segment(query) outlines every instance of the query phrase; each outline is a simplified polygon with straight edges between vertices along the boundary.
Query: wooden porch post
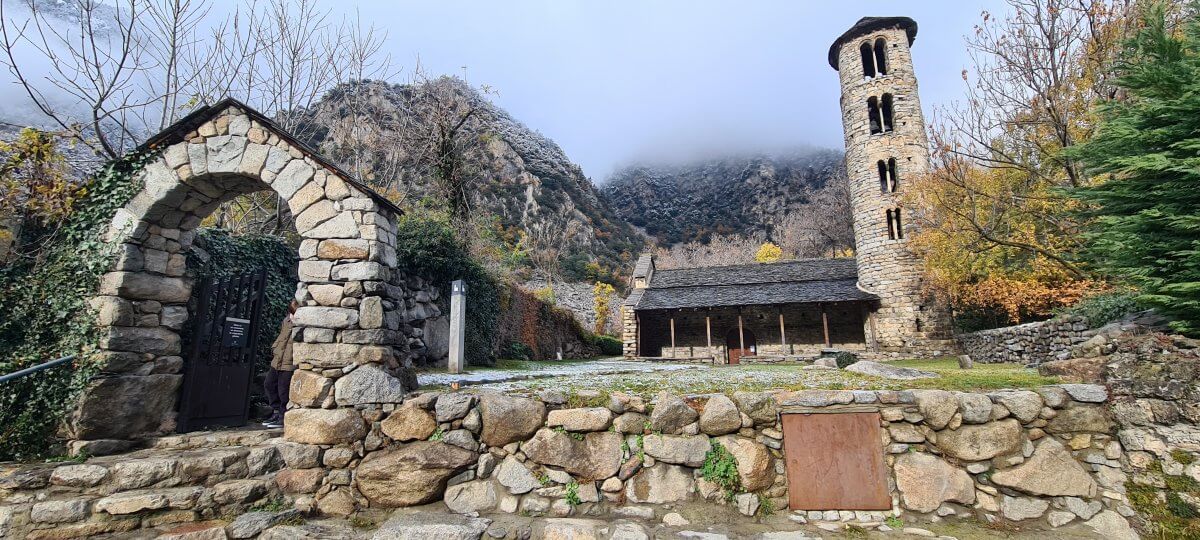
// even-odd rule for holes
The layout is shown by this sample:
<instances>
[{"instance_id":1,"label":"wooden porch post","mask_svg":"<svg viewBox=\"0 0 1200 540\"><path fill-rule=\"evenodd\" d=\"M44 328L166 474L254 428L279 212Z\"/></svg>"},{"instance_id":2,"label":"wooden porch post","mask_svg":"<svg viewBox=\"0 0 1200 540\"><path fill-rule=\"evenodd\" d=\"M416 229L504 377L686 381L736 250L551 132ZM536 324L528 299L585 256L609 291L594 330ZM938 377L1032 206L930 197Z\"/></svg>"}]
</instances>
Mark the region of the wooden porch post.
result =
<instances>
[{"instance_id":1,"label":"wooden porch post","mask_svg":"<svg viewBox=\"0 0 1200 540\"><path fill-rule=\"evenodd\" d=\"M675 328L675 319L673 315L670 318L670 326L671 352L671 357L675 359L676 353Z\"/></svg>"},{"instance_id":2,"label":"wooden porch post","mask_svg":"<svg viewBox=\"0 0 1200 540\"><path fill-rule=\"evenodd\" d=\"M712 349L711 330L711 320L710 315L706 312L706 330L707 346L709 350L709 354L712 354L711 347Z\"/></svg>"},{"instance_id":3,"label":"wooden porch post","mask_svg":"<svg viewBox=\"0 0 1200 540\"><path fill-rule=\"evenodd\" d=\"M786 348L787 345L785 329L784 318L782 308L780 308L779 313L779 325L781 336L781 346Z\"/></svg>"},{"instance_id":4,"label":"wooden porch post","mask_svg":"<svg viewBox=\"0 0 1200 540\"><path fill-rule=\"evenodd\" d=\"M875 314L868 307L864 306L864 312L867 319L869 335L869 343L871 351L878 351L878 346L876 324Z\"/></svg>"},{"instance_id":5,"label":"wooden porch post","mask_svg":"<svg viewBox=\"0 0 1200 540\"><path fill-rule=\"evenodd\" d=\"M824 303L820 304L821 310L821 314L823 326L824 338L824 344L825 348L830 348L831 346L830 334L828 320L826 307Z\"/></svg>"},{"instance_id":6,"label":"wooden porch post","mask_svg":"<svg viewBox=\"0 0 1200 540\"><path fill-rule=\"evenodd\" d=\"M742 315L739 309L738 318L739 346L739 347L743 352L745 349L743 323Z\"/></svg>"}]
</instances>

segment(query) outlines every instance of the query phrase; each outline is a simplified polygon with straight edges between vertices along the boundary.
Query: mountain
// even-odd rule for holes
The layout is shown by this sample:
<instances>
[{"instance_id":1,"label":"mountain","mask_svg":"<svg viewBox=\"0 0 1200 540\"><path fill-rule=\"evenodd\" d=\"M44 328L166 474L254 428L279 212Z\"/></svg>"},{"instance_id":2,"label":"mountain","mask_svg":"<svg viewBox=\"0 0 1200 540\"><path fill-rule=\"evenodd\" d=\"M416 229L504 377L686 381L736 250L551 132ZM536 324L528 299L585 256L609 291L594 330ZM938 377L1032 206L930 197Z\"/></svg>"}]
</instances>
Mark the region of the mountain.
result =
<instances>
[{"instance_id":1,"label":"mountain","mask_svg":"<svg viewBox=\"0 0 1200 540\"><path fill-rule=\"evenodd\" d=\"M444 117L468 116L455 148L465 160L464 169L477 179L467 190L472 214L494 216L499 234L512 240L524 233L534 244L532 250L548 250L558 254L568 278L595 279L597 271L614 279L614 272L624 271L644 245L646 239L614 212L583 172L555 142L524 125L458 78L443 77L424 83L397 85L372 80L340 85L302 113L294 131L314 147L383 192L408 204L441 197L417 147L429 145L413 134L436 134ZM592 275L583 275L590 262Z\"/></svg>"},{"instance_id":2,"label":"mountain","mask_svg":"<svg viewBox=\"0 0 1200 540\"><path fill-rule=\"evenodd\" d=\"M641 228L662 245L693 241L706 241L714 234L740 234L769 233L773 222L807 202L811 190L820 189L841 168L842 152L819 149L802 149L776 155L752 155L728 157L680 165L632 165L618 170L603 184L602 193L618 216Z\"/></svg>"}]
</instances>

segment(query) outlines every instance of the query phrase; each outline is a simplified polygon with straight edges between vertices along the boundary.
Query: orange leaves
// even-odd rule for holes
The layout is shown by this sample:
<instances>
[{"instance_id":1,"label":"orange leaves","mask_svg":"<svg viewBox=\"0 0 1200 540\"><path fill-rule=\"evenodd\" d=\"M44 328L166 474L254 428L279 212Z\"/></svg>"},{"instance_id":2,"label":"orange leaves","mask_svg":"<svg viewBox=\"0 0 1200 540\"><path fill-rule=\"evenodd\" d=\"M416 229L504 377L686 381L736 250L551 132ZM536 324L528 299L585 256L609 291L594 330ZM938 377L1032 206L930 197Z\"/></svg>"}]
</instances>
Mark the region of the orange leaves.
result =
<instances>
[{"instance_id":1,"label":"orange leaves","mask_svg":"<svg viewBox=\"0 0 1200 540\"><path fill-rule=\"evenodd\" d=\"M1052 315L1055 309L1077 303L1084 296L1108 289L1103 283L1089 280L1050 282L1014 279L1005 277L989 277L978 283L959 287L953 300L961 307L1003 312L1011 323L1017 323L1029 319L1046 317Z\"/></svg>"},{"instance_id":2,"label":"orange leaves","mask_svg":"<svg viewBox=\"0 0 1200 540\"><path fill-rule=\"evenodd\" d=\"M60 220L69 214L74 204L84 194L72 177L65 159L59 149L60 138L54 134L32 128L24 128L13 141L0 141L0 202L0 207L20 214L23 219L32 219L43 225Z\"/></svg>"}]
</instances>

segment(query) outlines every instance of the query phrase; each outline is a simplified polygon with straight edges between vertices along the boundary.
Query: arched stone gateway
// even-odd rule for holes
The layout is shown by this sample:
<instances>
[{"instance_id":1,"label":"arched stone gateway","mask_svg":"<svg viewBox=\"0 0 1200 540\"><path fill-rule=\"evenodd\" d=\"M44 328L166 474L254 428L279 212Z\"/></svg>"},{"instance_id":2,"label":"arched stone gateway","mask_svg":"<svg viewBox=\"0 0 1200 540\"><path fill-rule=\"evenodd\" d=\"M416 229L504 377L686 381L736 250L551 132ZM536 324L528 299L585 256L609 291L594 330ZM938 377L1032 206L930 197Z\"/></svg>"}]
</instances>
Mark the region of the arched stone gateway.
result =
<instances>
[{"instance_id":1,"label":"arched stone gateway","mask_svg":"<svg viewBox=\"0 0 1200 540\"><path fill-rule=\"evenodd\" d=\"M199 223L224 202L243 194L272 189L286 201L300 237L297 299L302 305L294 317L294 359L297 365L293 406L314 407L353 406L362 401L399 401L405 390L414 387L401 330L405 296L396 281L395 220L400 210L245 105L232 99L199 110L148 141L144 147L161 153L138 174L145 187L114 215L108 239L120 242L120 256L111 271L104 275L93 303L100 317L102 373L86 387L68 423L69 436L75 440L130 439L173 431L182 370L181 332L187 322L192 283L185 274L187 253ZM334 378L344 381L334 390Z\"/></svg>"}]
</instances>

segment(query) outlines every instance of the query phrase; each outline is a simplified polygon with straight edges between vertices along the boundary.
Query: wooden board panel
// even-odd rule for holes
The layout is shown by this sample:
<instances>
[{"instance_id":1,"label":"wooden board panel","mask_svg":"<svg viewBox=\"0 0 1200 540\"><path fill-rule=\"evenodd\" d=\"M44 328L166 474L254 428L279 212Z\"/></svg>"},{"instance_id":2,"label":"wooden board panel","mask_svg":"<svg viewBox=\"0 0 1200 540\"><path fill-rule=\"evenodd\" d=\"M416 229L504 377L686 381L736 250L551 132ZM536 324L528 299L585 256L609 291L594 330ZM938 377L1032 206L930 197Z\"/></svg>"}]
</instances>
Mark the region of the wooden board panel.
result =
<instances>
[{"instance_id":1,"label":"wooden board panel","mask_svg":"<svg viewBox=\"0 0 1200 540\"><path fill-rule=\"evenodd\" d=\"M855 413L802 413L782 415L785 454L789 492L789 505L792 510L887 510L891 508L880 430L880 416L878 412L859 412Z\"/></svg>"}]
</instances>

